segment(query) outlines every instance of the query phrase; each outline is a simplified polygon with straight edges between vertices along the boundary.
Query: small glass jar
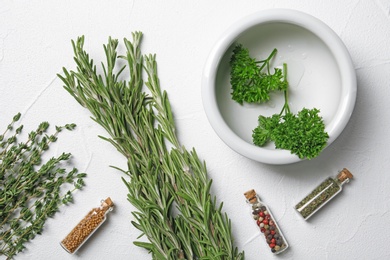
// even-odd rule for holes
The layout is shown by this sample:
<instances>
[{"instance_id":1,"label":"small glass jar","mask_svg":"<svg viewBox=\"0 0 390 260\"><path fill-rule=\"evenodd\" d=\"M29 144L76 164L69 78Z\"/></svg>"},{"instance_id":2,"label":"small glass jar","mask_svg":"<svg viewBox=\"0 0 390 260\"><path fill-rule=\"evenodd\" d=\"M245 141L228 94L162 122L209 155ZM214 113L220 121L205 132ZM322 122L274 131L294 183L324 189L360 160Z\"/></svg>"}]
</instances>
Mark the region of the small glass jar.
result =
<instances>
[{"instance_id":1,"label":"small glass jar","mask_svg":"<svg viewBox=\"0 0 390 260\"><path fill-rule=\"evenodd\" d=\"M302 217L306 220L308 219L321 208L333 198L340 193L344 184L349 182L353 177L352 173L348 169L344 168L335 178L330 177L325 180L320 184L310 193L295 206L295 208Z\"/></svg>"},{"instance_id":2,"label":"small glass jar","mask_svg":"<svg viewBox=\"0 0 390 260\"><path fill-rule=\"evenodd\" d=\"M112 211L114 205L111 199L107 198L106 200L101 200L101 206L93 209L89 211L89 212L72 230L60 243L63 248L69 253L73 254L79 249L106 220L106 216L108 212Z\"/></svg>"},{"instance_id":3,"label":"small glass jar","mask_svg":"<svg viewBox=\"0 0 390 260\"><path fill-rule=\"evenodd\" d=\"M271 212L269 208L265 203L261 201L259 197L253 189L244 193L248 203L251 205L251 213L252 217L259 228L261 233L263 234L267 243L270 248L272 253L278 254L286 250L289 246L276 221Z\"/></svg>"}]
</instances>

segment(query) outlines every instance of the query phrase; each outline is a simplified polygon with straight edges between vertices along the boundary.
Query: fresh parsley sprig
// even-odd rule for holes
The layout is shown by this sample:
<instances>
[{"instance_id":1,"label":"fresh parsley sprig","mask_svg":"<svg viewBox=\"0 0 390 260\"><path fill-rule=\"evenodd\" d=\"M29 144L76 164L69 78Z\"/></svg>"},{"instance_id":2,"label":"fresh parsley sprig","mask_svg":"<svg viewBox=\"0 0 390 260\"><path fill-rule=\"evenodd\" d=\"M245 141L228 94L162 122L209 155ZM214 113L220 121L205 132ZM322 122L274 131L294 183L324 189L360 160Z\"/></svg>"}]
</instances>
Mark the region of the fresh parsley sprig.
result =
<instances>
[{"instance_id":1,"label":"fresh parsley sprig","mask_svg":"<svg viewBox=\"0 0 390 260\"><path fill-rule=\"evenodd\" d=\"M277 52L275 48L267 59L258 61L255 59L250 57L248 49L243 47L240 43L234 47L230 62L231 67L230 80L233 92L232 93L232 99L241 104L244 102L251 103L264 103L270 99L269 95L271 91L279 90L286 90L287 86L286 82L283 79L283 74L281 68L275 68L273 74L271 74L270 63Z\"/></svg>"},{"instance_id":2,"label":"fresh parsley sprig","mask_svg":"<svg viewBox=\"0 0 390 260\"><path fill-rule=\"evenodd\" d=\"M319 115L319 110L315 108L311 109L304 108L295 115L290 110L288 102L288 94L287 65L283 63L283 69L277 68L274 69L274 74L269 73L271 72L270 64L277 51L275 48L267 59L258 61L249 55L249 50L238 43L233 50L230 62L231 67L230 80L232 88L232 99L241 104L244 102L251 103L260 103L267 102L270 98L269 93L276 90L283 91L284 95L285 101L280 113L267 117L260 115L258 119L258 125L253 131L252 138L255 145L260 146L264 146L270 141L274 142L277 149L285 149L296 155L303 160L305 158L310 159L316 157L325 147L329 137L325 130L325 125L322 118Z\"/></svg>"},{"instance_id":3,"label":"fresh parsley sprig","mask_svg":"<svg viewBox=\"0 0 390 260\"><path fill-rule=\"evenodd\" d=\"M258 146L263 146L270 141L274 142L276 148L290 150L292 154L296 154L299 158L304 159L304 158L311 159L319 155L326 145L329 136L325 130L325 125L322 118L319 115L320 110L315 108L311 109L304 108L296 114L291 113L288 102L288 86L284 92L285 102L280 113L267 117L260 115L258 120L259 124L253 131L253 143ZM283 71L284 77L287 87L287 65L283 64Z\"/></svg>"}]
</instances>

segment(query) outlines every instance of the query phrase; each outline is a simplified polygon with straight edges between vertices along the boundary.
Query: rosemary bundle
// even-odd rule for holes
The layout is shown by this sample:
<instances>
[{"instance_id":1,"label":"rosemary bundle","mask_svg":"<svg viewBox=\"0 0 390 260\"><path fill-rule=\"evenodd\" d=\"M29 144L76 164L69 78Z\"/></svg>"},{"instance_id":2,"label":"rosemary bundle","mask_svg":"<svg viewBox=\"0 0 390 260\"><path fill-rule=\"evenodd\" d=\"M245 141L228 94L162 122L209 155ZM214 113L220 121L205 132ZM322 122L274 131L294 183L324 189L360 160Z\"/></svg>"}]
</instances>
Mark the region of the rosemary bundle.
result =
<instances>
[{"instance_id":1,"label":"rosemary bundle","mask_svg":"<svg viewBox=\"0 0 390 260\"><path fill-rule=\"evenodd\" d=\"M84 186L85 173L77 173L77 169L68 170L61 165L69 161L71 153L63 153L57 157L53 157L43 163L42 155L49 149L50 144L56 141L59 133L64 129L71 130L75 128L75 124L68 124L64 126L57 126L55 133L50 135L46 134L49 125L48 121L41 123L36 130L29 133L27 141L23 142L18 141L18 137L22 131L23 125L15 129L15 124L21 117L18 113L0 136L0 256L3 255L10 259L25 248L25 243L29 241L42 232L46 219L53 216L58 210L60 205L72 202L72 192ZM62 188L67 183L74 185L74 189L64 192Z\"/></svg>"},{"instance_id":2,"label":"rosemary bundle","mask_svg":"<svg viewBox=\"0 0 390 260\"><path fill-rule=\"evenodd\" d=\"M105 128L110 137L100 137L115 146L127 159L128 169L123 171L129 178L122 178L128 190L128 199L137 210L132 213L135 220L131 223L148 238L149 242L134 241L135 245L145 248L152 253L153 259L243 259L245 255L234 246L231 230L231 223L226 213L222 213L222 203L218 205L215 197L210 195L211 179L208 178L205 163L200 160L194 149L188 151L180 144L175 131L175 125L167 92L160 89L155 55L142 55L140 48L142 33L137 32L133 34L133 42L123 39L127 50L125 56L118 56L117 52L118 40L109 38L108 44L104 46L107 62L102 64L103 75L99 74L93 61L84 49L84 37L79 37L76 42L72 41L77 68L74 72L63 68L64 75L59 75L65 85L65 89L83 106L89 109L93 116L93 120ZM120 80L120 75L128 66L130 73L129 80ZM116 69L117 57L126 60L128 64ZM146 72L147 80L145 84L149 92L144 92L143 72Z\"/></svg>"}]
</instances>

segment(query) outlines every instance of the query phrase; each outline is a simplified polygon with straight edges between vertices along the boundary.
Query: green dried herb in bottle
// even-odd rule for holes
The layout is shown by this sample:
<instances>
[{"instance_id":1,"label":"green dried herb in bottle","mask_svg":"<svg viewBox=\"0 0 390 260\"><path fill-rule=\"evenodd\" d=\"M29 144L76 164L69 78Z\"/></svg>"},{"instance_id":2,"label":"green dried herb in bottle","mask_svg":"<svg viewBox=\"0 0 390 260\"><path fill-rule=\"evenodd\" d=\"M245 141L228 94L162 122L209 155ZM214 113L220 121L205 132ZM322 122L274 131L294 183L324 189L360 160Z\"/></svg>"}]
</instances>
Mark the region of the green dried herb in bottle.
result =
<instances>
[{"instance_id":1,"label":"green dried herb in bottle","mask_svg":"<svg viewBox=\"0 0 390 260\"><path fill-rule=\"evenodd\" d=\"M341 171L340 171L336 178L329 177L325 180L319 185L309 194L294 207L302 216L306 221L310 217L335 196L341 191L344 183L348 183L353 176L348 169L345 168Z\"/></svg>"}]
</instances>

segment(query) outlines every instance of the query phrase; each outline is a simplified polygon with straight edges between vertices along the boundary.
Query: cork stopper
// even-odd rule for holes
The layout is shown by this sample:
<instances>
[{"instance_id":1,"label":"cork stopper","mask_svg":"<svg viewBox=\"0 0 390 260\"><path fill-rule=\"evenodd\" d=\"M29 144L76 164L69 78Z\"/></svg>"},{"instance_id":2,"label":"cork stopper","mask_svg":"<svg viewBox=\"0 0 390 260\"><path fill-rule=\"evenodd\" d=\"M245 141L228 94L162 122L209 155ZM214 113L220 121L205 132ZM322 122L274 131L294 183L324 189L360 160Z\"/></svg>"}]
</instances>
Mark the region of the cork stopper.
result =
<instances>
[{"instance_id":1,"label":"cork stopper","mask_svg":"<svg viewBox=\"0 0 390 260\"><path fill-rule=\"evenodd\" d=\"M109 197L103 201L102 202L102 206L105 207L111 208L115 205L114 204L110 197Z\"/></svg>"},{"instance_id":2,"label":"cork stopper","mask_svg":"<svg viewBox=\"0 0 390 260\"><path fill-rule=\"evenodd\" d=\"M252 189L244 193L244 195L249 203L253 204L257 202L257 198L256 193L254 189Z\"/></svg>"},{"instance_id":3,"label":"cork stopper","mask_svg":"<svg viewBox=\"0 0 390 260\"><path fill-rule=\"evenodd\" d=\"M353 178L353 175L352 174L348 169L344 168L337 176L338 180L342 183L345 183L343 182L348 181Z\"/></svg>"}]
</instances>

